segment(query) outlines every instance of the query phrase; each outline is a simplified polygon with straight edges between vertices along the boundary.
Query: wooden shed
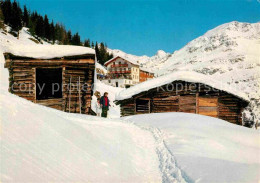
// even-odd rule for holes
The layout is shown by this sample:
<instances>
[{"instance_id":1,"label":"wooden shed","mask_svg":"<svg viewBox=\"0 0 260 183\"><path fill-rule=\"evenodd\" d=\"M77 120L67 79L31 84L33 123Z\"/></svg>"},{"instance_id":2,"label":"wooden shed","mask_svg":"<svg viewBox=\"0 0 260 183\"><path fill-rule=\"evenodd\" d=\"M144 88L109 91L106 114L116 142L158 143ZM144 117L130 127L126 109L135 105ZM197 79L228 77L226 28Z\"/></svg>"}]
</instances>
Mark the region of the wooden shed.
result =
<instances>
[{"instance_id":1,"label":"wooden shed","mask_svg":"<svg viewBox=\"0 0 260 183\"><path fill-rule=\"evenodd\" d=\"M242 125L242 111L249 103L245 95L243 95L224 84L219 81L215 81L204 75L192 72L193 73L185 72L179 72L151 80L140 84L121 92L117 97L117 102L121 107L121 116L150 113L171 112L179 112L194 113L219 118L235 124Z\"/></svg>"},{"instance_id":2,"label":"wooden shed","mask_svg":"<svg viewBox=\"0 0 260 183\"><path fill-rule=\"evenodd\" d=\"M42 46L29 52L29 54L17 54L5 53L5 66L9 71L9 91L14 94L36 103L67 112L88 114L90 113L92 90L92 85L94 81L95 59L95 51L92 49L73 46L50 46L46 47ZM72 52L76 50L76 54Z\"/></svg>"}]
</instances>

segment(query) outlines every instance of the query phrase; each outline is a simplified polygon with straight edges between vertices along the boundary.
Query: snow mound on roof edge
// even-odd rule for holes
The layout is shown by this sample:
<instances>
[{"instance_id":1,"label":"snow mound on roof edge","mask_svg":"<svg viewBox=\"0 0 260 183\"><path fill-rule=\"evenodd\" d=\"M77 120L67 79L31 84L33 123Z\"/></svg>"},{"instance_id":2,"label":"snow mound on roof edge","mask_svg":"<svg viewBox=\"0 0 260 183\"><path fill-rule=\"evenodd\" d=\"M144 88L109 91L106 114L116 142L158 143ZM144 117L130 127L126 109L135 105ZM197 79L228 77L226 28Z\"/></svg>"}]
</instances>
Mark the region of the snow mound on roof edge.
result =
<instances>
[{"instance_id":1,"label":"snow mound on roof edge","mask_svg":"<svg viewBox=\"0 0 260 183\"><path fill-rule=\"evenodd\" d=\"M28 57L39 59L49 59L58 57L71 56L81 55L88 54L95 54L95 50L91 48L79 46L63 45L53 45L45 43L43 44L37 44L33 41L33 37L29 35L29 34L26 28L23 28L20 32L20 38L18 39L16 38L12 35L3 31L4 30L0 30L0 50L1 48L4 53L10 53L17 56Z\"/></svg>"},{"instance_id":2,"label":"snow mound on roof edge","mask_svg":"<svg viewBox=\"0 0 260 183\"><path fill-rule=\"evenodd\" d=\"M38 59L47 59L66 56L71 56L89 54L95 54L95 50L94 50L91 48L84 47L80 46L60 45L35 45L33 46L17 45L14 47L10 48L10 53L15 54L13 55L19 56L30 57Z\"/></svg>"},{"instance_id":3,"label":"snow mound on roof edge","mask_svg":"<svg viewBox=\"0 0 260 183\"><path fill-rule=\"evenodd\" d=\"M136 85L130 88L126 89L122 91L116 96L116 100L123 100L131 97L144 91L147 91L153 88L159 87L170 83L178 80L196 83L202 83L210 86L217 89L222 90L234 95L247 101L249 101L249 100L248 96L244 93L239 91L240 90L236 90L229 85L226 84L220 81L214 79L213 77L198 73L189 71L178 71L173 73L156 78Z\"/></svg>"}]
</instances>

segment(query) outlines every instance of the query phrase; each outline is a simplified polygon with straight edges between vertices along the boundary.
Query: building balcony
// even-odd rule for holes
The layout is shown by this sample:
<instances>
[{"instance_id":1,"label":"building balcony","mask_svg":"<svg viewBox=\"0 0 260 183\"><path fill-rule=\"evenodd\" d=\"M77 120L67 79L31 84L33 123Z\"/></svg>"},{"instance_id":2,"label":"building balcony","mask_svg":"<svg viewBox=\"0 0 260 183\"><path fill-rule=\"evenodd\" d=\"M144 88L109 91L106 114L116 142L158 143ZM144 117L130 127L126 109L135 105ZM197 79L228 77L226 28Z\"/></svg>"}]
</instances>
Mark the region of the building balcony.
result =
<instances>
[{"instance_id":1,"label":"building balcony","mask_svg":"<svg viewBox=\"0 0 260 183\"><path fill-rule=\"evenodd\" d=\"M129 70L125 71L109 71L110 74L122 74L131 73L131 71Z\"/></svg>"},{"instance_id":2,"label":"building balcony","mask_svg":"<svg viewBox=\"0 0 260 183\"><path fill-rule=\"evenodd\" d=\"M111 65L112 68L117 67L128 67L128 64L114 64L116 65Z\"/></svg>"}]
</instances>

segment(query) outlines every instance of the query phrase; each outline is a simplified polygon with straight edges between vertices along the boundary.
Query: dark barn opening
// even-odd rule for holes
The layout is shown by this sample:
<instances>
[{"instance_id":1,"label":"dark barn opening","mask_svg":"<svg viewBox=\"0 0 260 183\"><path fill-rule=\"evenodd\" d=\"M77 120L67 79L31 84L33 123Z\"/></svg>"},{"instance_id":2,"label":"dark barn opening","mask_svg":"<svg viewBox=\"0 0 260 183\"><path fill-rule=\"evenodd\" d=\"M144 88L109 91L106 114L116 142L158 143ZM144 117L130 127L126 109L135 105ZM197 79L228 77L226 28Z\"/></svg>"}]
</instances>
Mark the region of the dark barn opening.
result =
<instances>
[{"instance_id":1,"label":"dark barn opening","mask_svg":"<svg viewBox=\"0 0 260 183\"><path fill-rule=\"evenodd\" d=\"M136 112L149 113L150 113L150 101L148 100L143 100L140 99L136 100Z\"/></svg>"},{"instance_id":2,"label":"dark barn opening","mask_svg":"<svg viewBox=\"0 0 260 183\"><path fill-rule=\"evenodd\" d=\"M36 71L36 99L39 100L49 99L58 98L62 98L62 68L53 68L49 69L43 68L37 68Z\"/></svg>"}]
</instances>

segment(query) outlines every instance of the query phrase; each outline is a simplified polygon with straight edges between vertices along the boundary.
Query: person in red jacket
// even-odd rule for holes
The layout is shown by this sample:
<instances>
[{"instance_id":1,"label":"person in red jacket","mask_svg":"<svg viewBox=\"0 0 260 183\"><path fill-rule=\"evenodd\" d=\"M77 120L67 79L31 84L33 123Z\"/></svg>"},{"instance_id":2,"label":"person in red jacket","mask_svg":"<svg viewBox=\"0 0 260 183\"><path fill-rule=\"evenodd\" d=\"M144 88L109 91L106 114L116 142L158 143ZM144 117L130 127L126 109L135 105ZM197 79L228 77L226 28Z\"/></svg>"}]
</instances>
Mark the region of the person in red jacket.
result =
<instances>
[{"instance_id":1,"label":"person in red jacket","mask_svg":"<svg viewBox=\"0 0 260 183\"><path fill-rule=\"evenodd\" d=\"M107 117L107 113L109 109L110 104L109 103L108 94L106 91L103 96L102 96L100 100L100 104L102 109L102 112L101 117L105 117L106 118Z\"/></svg>"}]
</instances>

